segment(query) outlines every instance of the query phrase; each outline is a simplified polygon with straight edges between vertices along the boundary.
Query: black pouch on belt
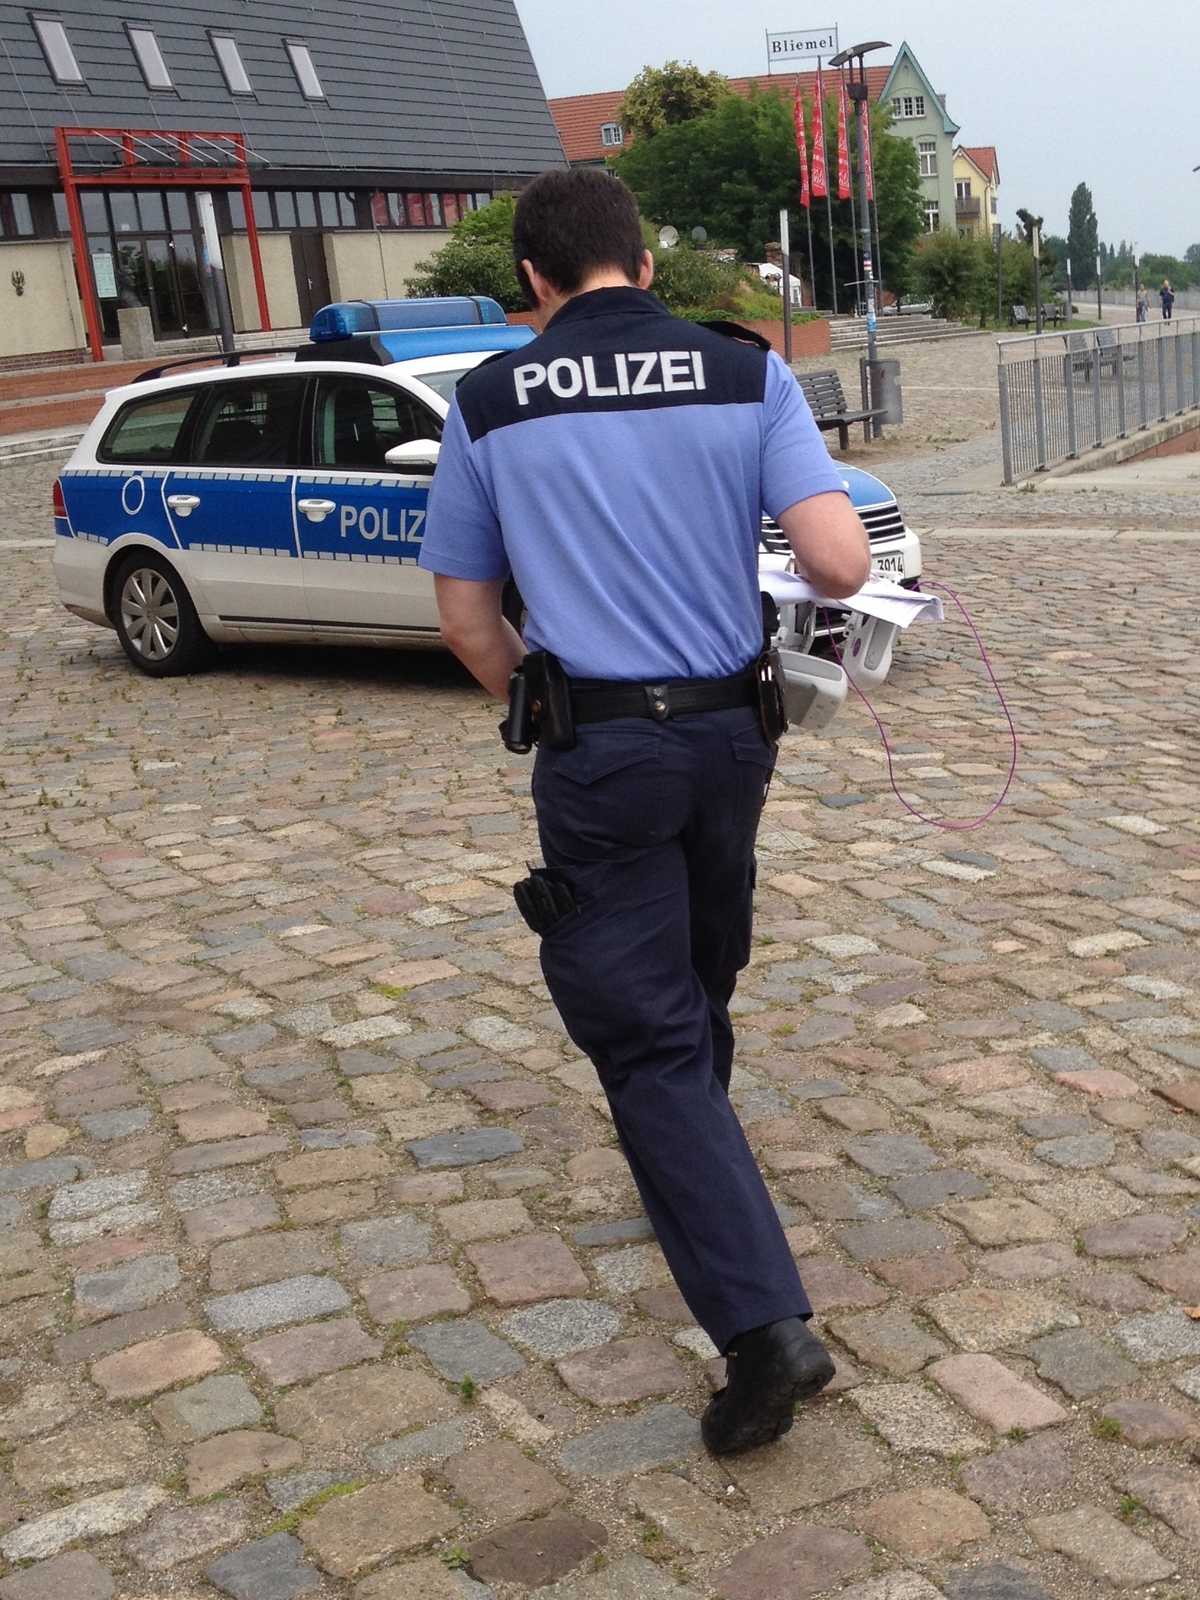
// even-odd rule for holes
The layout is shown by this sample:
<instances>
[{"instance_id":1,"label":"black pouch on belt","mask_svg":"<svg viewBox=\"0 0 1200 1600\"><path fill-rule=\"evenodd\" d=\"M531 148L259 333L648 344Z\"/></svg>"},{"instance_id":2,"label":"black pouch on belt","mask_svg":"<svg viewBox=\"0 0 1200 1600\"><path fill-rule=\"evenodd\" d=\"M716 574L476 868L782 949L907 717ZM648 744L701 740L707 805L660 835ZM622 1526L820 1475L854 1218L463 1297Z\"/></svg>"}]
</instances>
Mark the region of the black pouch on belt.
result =
<instances>
[{"instance_id":1,"label":"black pouch on belt","mask_svg":"<svg viewBox=\"0 0 1200 1600\"><path fill-rule=\"evenodd\" d=\"M570 694L570 682L558 658L545 651L536 651L525 656L522 666L528 685L536 722L538 741L551 749L566 750L574 748L576 743L575 727Z\"/></svg>"},{"instance_id":2,"label":"black pouch on belt","mask_svg":"<svg viewBox=\"0 0 1200 1600\"><path fill-rule=\"evenodd\" d=\"M518 667L510 674L508 693L508 717L498 725L502 741L508 750L515 753L528 754L532 749L536 734L529 684L522 667Z\"/></svg>"},{"instance_id":3,"label":"black pouch on belt","mask_svg":"<svg viewBox=\"0 0 1200 1600\"><path fill-rule=\"evenodd\" d=\"M578 908L574 892L566 879L554 869L532 867L529 877L513 885L513 893L517 908L528 926L536 933L543 935Z\"/></svg>"},{"instance_id":4,"label":"black pouch on belt","mask_svg":"<svg viewBox=\"0 0 1200 1600\"><path fill-rule=\"evenodd\" d=\"M763 592L761 596L764 634L764 647L754 666L757 695L757 705L761 729L767 742L774 746L788 729L783 670L778 651L772 643L774 632L778 625L778 610L772 598Z\"/></svg>"}]
</instances>

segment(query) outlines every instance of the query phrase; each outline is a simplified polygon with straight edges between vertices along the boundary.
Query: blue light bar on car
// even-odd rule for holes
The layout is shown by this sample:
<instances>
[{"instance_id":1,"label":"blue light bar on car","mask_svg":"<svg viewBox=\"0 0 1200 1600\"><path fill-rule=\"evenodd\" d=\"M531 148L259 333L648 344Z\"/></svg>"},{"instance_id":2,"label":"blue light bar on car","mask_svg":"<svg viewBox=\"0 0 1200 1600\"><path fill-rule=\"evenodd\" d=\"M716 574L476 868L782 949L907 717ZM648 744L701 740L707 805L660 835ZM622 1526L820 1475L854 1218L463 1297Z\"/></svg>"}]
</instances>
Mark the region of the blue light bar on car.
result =
<instances>
[{"instance_id":1,"label":"blue light bar on car","mask_svg":"<svg viewBox=\"0 0 1200 1600\"><path fill-rule=\"evenodd\" d=\"M506 320L503 310L495 300L483 295L384 300L357 300L331 304L320 309L313 318L309 332L311 342L327 342L366 334L409 329L504 325Z\"/></svg>"}]
</instances>

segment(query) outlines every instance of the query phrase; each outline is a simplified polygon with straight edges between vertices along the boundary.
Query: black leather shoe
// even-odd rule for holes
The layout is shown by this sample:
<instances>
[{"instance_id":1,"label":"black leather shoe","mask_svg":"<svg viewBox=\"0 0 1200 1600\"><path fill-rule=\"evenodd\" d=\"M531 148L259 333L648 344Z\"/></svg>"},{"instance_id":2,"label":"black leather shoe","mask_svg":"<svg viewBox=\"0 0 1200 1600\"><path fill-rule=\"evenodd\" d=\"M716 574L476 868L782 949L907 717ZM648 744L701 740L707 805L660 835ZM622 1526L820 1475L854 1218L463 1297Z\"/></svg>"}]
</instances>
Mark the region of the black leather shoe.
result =
<instances>
[{"instance_id":1,"label":"black leather shoe","mask_svg":"<svg viewBox=\"0 0 1200 1600\"><path fill-rule=\"evenodd\" d=\"M732 1454L772 1442L791 1429L795 1404L820 1392L834 1376L834 1363L826 1348L800 1317L793 1317L738 1335L727 1352L727 1385L712 1398L702 1417L702 1437L707 1448L715 1455Z\"/></svg>"}]
</instances>

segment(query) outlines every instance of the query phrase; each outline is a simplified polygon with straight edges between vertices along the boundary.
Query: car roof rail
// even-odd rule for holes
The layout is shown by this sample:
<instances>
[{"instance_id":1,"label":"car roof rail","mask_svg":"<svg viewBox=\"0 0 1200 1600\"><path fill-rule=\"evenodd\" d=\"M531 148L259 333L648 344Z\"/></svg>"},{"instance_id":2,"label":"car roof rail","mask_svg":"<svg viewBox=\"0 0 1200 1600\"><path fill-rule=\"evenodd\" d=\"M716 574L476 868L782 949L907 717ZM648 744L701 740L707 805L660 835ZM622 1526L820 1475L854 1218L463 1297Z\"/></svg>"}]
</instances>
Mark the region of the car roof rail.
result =
<instances>
[{"instance_id":1,"label":"car roof rail","mask_svg":"<svg viewBox=\"0 0 1200 1600\"><path fill-rule=\"evenodd\" d=\"M170 361L137 374L131 381L137 383L156 380L165 373L181 368L201 364L213 364L220 363L228 367L240 365L243 359L283 355L295 355L303 346L292 345L285 347L259 348L227 352L211 351Z\"/></svg>"}]
</instances>

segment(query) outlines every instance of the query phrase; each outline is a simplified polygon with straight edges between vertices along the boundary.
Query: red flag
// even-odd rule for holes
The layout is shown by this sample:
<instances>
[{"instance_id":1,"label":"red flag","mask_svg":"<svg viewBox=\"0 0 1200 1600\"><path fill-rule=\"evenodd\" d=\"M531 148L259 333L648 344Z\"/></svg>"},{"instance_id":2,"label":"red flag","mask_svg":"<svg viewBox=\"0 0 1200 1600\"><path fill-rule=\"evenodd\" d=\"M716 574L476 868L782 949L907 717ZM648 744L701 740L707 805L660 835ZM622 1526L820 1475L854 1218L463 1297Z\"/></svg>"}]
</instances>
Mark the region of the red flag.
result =
<instances>
[{"instance_id":1,"label":"red flag","mask_svg":"<svg viewBox=\"0 0 1200 1600\"><path fill-rule=\"evenodd\" d=\"M860 159L865 177L867 198L869 202L874 200L873 169L869 120L869 108L866 99L859 102L859 137Z\"/></svg>"},{"instance_id":2,"label":"red flag","mask_svg":"<svg viewBox=\"0 0 1200 1600\"><path fill-rule=\"evenodd\" d=\"M812 121L812 147L811 181L813 198L827 197L828 193L824 114L823 88L820 69L818 64L816 94L813 102Z\"/></svg>"},{"instance_id":3,"label":"red flag","mask_svg":"<svg viewBox=\"0 0 1200 1600\"><path fill-rule=\"evenodd\" d=\"M794 98L793 115L796 143L799 160L801 177L800 192L800 204L806 208L810 208L810 190L808 157L807 152L803 103L797 82Z\"/></svg>"},{"instance_id":4,"label":"red flag","mask_svg":"<svg viewBox=\"0 0 1200 1600\"><path fill-rule=\"evenodd\" d=\"M848 111L846 91L844 78L839 75L839 95L837 145L838 183L838 200L848 200L851 195L850 165L847 128Z\"/></svg>"}]
</instances>

